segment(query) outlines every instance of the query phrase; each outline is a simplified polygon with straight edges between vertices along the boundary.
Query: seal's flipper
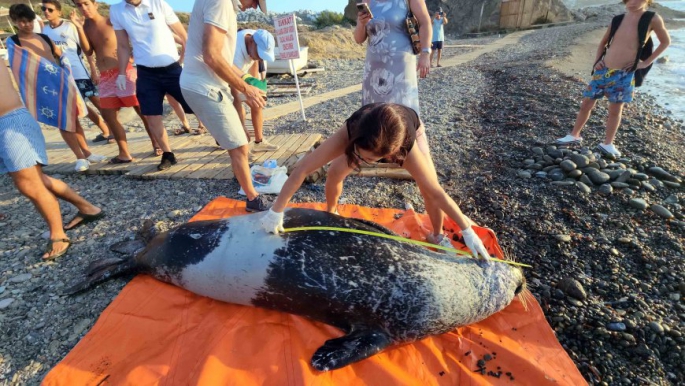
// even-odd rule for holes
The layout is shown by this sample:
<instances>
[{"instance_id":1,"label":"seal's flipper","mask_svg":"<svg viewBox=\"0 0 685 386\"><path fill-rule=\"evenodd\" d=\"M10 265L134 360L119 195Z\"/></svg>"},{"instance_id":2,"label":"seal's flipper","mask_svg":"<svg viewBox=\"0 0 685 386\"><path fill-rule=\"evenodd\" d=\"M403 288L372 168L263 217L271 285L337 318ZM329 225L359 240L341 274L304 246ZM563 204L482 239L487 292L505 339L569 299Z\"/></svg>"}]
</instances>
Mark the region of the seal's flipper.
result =
<instances>
[{"instance_id":1,"label":"seal's flipper","mask_svg":"<svg viewBox=\"0 0 685 386\"><path fill-rule=\"evenodd\" d=\"M126 259L110 258L96 261L90 264L85 275L81 281L64 290L63 294L68 295L72 295L94 286L99 283L105 281L122 274L136 271L136 263L134 257L130 257Z\"/></svg>"},{"instance_id":2,"label":"seal's flipper","mask_svg":"<svg viewBox=\"0 0 685 386\"><path fill-rule=\"evenodd\" d=\"M390 338L384 333L376 330L356 330L345 336L339 338L326 341L325 344L316 351L312 358L311 363L314 368L319 371L327 371L340 368L361 360L376 354L388 347L392 342Z\"/></svg>"},{"instance_id":3,"label":"seal's flipper","mask_svg":"<svg viewBox=\"0 0 685 386\"><path fill-rule=\"evenodd\" d=\"M133 239L135 240L124 241L114 244L110 246L110 251L129 256L135 255L138 252L145 248L146 244L143 240L137 239Z\"/></svg>"}]
</instances>

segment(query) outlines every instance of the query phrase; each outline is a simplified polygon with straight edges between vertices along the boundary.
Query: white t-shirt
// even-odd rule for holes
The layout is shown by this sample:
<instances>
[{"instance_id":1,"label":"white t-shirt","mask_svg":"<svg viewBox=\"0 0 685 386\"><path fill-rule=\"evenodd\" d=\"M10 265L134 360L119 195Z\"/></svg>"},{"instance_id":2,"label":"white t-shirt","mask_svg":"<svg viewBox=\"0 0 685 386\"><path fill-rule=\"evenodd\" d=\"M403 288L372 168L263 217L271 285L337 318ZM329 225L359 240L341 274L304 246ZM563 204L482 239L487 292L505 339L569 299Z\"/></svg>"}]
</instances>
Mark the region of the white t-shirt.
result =
<instances>
[{"instance_id":1,"label":"white t-shirt","mask_svg":"<svg viewBox=\"0 0 685 386\"><path fill-rule=\"evenodd\" d=\"M209 92L212 87L228 90L228 84L215 73L203 60L203 39L205 24L212 25L226 32L226 36L222 50L222 56L230 60L234 55L236 48L237 17L232 3L224 0L196 0L190 18L185 62L180 82L182 88L204 94Z\"/></svg>"},{"instance_id":2,"label":"white t-shirt","mask_svg":"<svg viewBox=\"0 0 685 386\"><path fill-rule=\"evenodd\" d=\"M245 29L237 32L237 38L236 49L233 64L240 69L245 73L247 73L255 61L249 56L246 45L245 39L245 35L253 35L255 32L255 30L249 29Z\"/></svg>"},{"instance_id":3,"label":"white t-shirt","mask_svg":"<svg viewBox=\"0 0 685 386\"><path fill-rule=\"evenodd\" d=\"M163 0L144 0L136 7L123 1L110 7L110 20L115 31L125 30L128 34L133 51L133 56L136 64L148 67L165 67L177 62L180 58L172 33L168 26L179 22L178 18L171 7Z\"/></svg>"},{"instance_id":4,"label":"white t-shirt","mask_svg":"<svg viewBox=\"0 0 685 386\"><path fill-rule=\"evenodd\" d=\"M80 48L78 31L74 25L69 21L63 20L61 24L56 28L52 28L49 24L45 24L43 31L62 51L69 61L72 71L73 78L77 80L86 79L90 79L90 74L85 65L83 57L79 54Z\"/></svg>"},{"instance_id":5,"label":"white t-shirt","mask_svg":"<svg viewBox=\"0 0 685 386\"><path fill-rule=\"evenodd\" d=\"M43 20L37 15L36 14L36 18L34 20L33 32L36 33L42 33L42 30L40 22Z\"/></svg>"}]
</instances>

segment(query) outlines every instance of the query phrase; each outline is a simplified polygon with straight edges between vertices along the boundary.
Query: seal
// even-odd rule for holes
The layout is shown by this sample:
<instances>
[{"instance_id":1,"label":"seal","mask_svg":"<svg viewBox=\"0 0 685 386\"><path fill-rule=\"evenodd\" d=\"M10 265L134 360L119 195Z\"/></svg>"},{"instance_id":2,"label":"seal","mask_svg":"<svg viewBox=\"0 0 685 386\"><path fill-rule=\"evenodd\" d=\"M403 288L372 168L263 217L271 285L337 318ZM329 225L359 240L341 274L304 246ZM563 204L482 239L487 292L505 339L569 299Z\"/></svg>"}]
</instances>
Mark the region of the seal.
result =
<instances>
[{"instance_id":1,"label":"seal","mask_svg":"<svg viewBox=\"0 0 685 386\"><path fill-rule=\"evenodd\" d=\"M325 371L340 368L371 356L391 346L418 340L482 320L506 307L526 286L521 269L505 264L451 256L411 244L377 237L338 231L303 231L273 235L260 230L259 219L263 212L220 220L191 222L154 237L143 250L123 259L113 258L96 261L88 268L86 277L68 292L79 292L119 274L130 272L146 273L160 280L216 300L296 314L334 326L345 332L344 336L326 341L313 355L311 363L316 370ZM349 228L395 235L392 231L372 222L348 218L311 209L288 209L285 213L285 227L321 226Z\"/></svg>"}]
</instances>

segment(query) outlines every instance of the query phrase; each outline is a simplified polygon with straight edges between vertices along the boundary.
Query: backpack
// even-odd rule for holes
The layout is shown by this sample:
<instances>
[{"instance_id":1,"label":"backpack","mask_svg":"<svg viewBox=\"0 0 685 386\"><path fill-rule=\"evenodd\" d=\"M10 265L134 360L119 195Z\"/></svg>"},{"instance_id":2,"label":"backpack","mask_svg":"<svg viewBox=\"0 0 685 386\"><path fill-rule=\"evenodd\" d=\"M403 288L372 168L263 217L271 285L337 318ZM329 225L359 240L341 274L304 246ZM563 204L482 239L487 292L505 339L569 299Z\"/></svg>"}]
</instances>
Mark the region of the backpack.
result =
<instances>
[{"instance_id":1,"label":"backpack","mask_svg":"<svg viewBox=\"0 0 685 386\"><path fill-rule=\"evenodd\" d=\"M647 38L649 30L649 26L653 17L655 16L655 12L650 11L646 11L641 17L638 24L638 39L639 47L632 70L635 74L635 86L640 87L653 64L643 69L636 69L639 62L648 58L652 55L654 46L651 36ZM624 18L625 14L615 16L612 20L610 34L602 55L599 61L603 60L607 50L610 46L614 36ZM594 65L593 67L593 74L594 72Z\"/></svg>"}]
</instances>

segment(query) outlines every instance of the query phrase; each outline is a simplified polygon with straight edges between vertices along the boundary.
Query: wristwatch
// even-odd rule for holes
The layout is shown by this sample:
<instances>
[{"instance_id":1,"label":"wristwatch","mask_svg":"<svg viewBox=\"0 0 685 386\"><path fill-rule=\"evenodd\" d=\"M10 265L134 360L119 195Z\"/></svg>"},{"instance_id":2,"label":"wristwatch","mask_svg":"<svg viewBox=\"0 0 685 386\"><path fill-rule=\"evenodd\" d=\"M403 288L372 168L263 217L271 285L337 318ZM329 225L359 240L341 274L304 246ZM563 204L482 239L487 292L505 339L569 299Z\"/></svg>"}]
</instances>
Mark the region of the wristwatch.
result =
<instances>
[{"instance_id":1,"label":"wristwatch","mask_svg":"<svg viewBox=\"0 0 685 386\"><path fill-rule=\"evenodd\" d=\"M431 48L422 48L421 53L425 53L430 55L432 51Z\"/></svg>"}]
</instances>

